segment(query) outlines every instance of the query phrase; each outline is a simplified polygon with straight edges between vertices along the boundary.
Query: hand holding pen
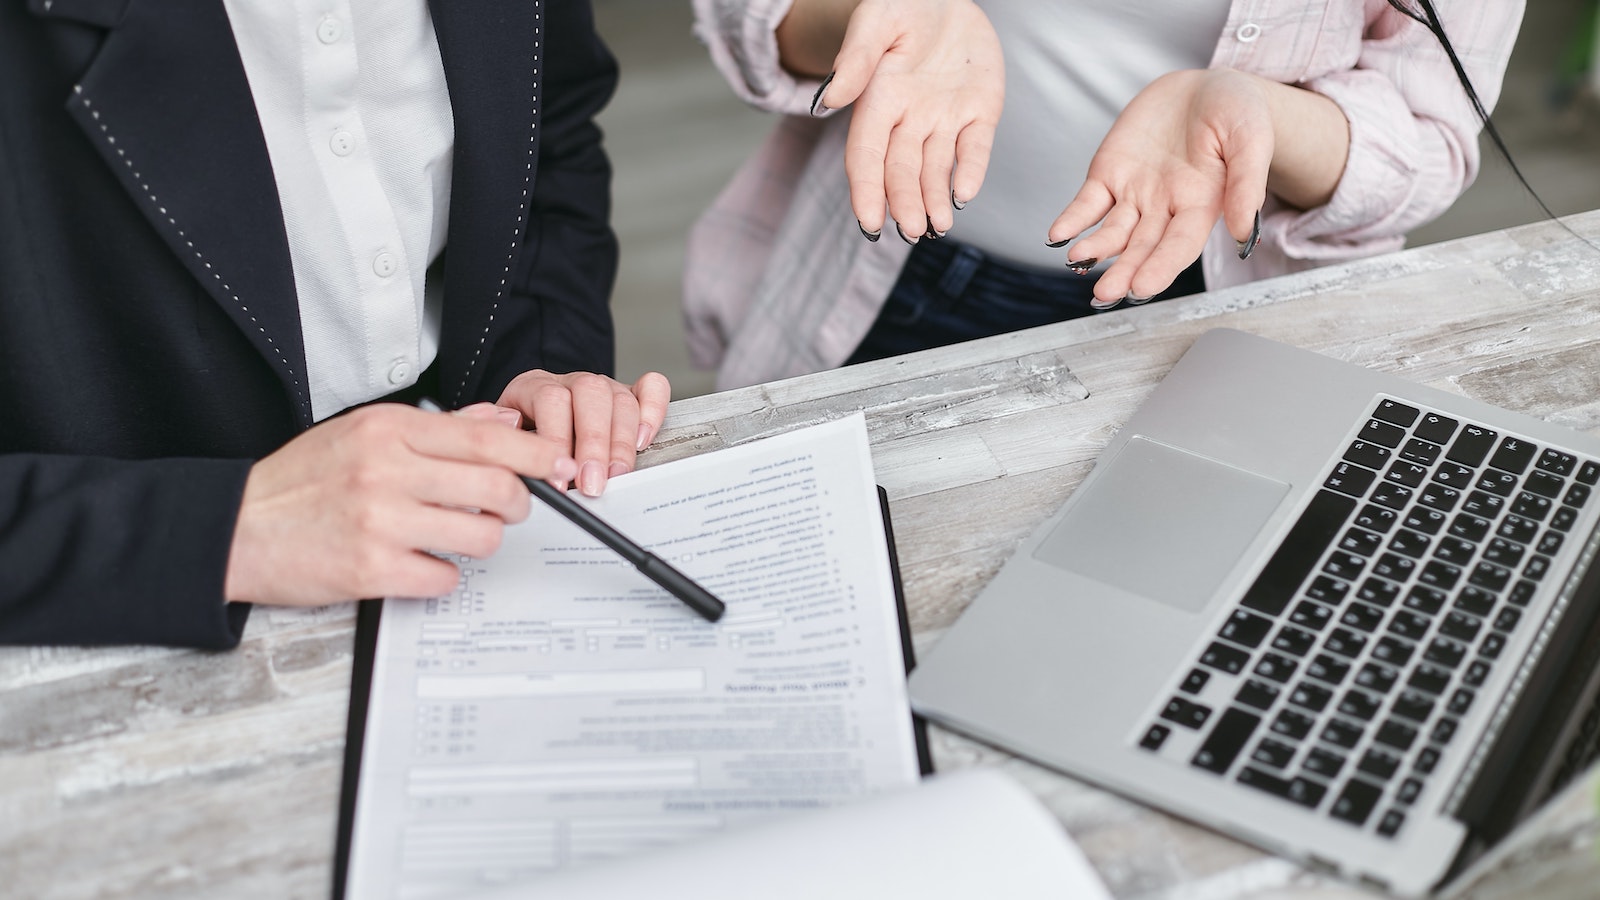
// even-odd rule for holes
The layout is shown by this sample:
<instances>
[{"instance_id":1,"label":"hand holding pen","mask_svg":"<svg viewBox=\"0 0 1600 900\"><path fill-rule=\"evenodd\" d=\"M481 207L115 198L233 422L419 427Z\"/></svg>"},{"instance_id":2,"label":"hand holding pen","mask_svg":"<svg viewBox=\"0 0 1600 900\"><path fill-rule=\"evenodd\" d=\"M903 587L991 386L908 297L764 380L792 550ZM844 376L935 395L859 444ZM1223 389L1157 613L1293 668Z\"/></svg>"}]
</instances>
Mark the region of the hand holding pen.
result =
<instances>
[{"instance_id":1,"label":"hand holding pen","mask_svg":"<svg viewBox=\"0 0 1600 900\"><path fill-rule=\"evenodd\" d=\"M545 481L519 475L529 492L550 506L558 513L610 548L636 567L642 574L683 602L708 621L716 622L725 610L724 604L693 580L620 532L562 490ZM418 403L420 408L433 412L441 411L437 403L424 399Z\"/></svg>"}]
</instances>

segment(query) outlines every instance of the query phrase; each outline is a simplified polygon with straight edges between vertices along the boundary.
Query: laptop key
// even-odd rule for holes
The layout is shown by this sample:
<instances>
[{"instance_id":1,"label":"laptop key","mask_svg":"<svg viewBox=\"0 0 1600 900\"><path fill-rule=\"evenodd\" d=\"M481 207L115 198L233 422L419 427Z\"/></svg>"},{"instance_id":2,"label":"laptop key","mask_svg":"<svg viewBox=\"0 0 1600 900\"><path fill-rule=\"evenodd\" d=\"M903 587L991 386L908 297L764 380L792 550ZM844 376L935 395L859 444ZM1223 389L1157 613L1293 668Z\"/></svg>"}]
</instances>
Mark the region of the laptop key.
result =
<instances>
[{"instance_id":1,"label":"laptop key","mask_svg":"<svg viewBox=\"0 0 1600 900\"><path fill-rule=\"evenodd\" d=\"M1363 825L1371 813L1382 793L1382 789L1358 779L1351 779L1345 786L1340 795L1331 808L1330 813L1333 817L1358 826Z\"/></svg>"},{"instance_id":2,"label":"laptop key","mask_svg":"<svg viewBox=\"0 0 1600 900\"><path fill-rule=\"evenodd\" d=\"M1550 529L1543 534L1535 548L1537 553L1549 556L1553 555L1559 551L1564 542L1564 534Z\"/></svg>"},{"instance_id":3,"label":"laptop key","mask_svg":"<svg viewBox=\"0 0 1600 900\"><path fill-rule=\"evenodd\" d=\"M1382 533L1387 533L1398 518L1397 513L1393 510L1369 503L1363 507L1354 524Z\"/></svg>"},{"instance_id":4,"label":"laptop key","mask_svg":"<svg viewBox=\"0 0 1600 900\"><path fill-rule=\"evenodd\" d=\"M1357 602L1349 605L1340 617L1341 624L1367 632L1374 632L1382 622L1384 614L1382 609Z\"/></svg>"},{"instance_id":5,"label":"laptop key","mask_svg":"<svg viewBox=\"0 0 1600 900\"><path fill-rule=\"evenodd\" d=\"M1480 561L1474 568L1472 573L1469 577L1469 583L1497 593L1503 591L1511 576L1511 571L1502 566L1498 566L1492 563Z\"/></svg>"},{"instance_id":6,"label":"laptop key","mask_svg":"<svg viewBox=\"0 0 1600 900\"><path fill-rule=\"evenodd\" d=\"M1274 624L1271 619L1243 610L1235 610L1220 630L1219 637L1239 645L1252 648L1258 646L1270 631Z\"/></svg>"},{"instance_id":7,"label":"laptop key","mask_svg":"<svg viewBox=\"0 0 1600 900\"><path fill-rule=\"evenodd\" d=\"M1375 736L1376 741L1403 751L1408 750L1415 741L1418 735L1418 731L1415 727L1393 719L1388 719L1379 728Z\"/></svg>"},{"instance_id":8,"label":"laptop key","mask_svg":"<svg viewBox=\"0 0 1600 900\"><path fill-rule=\"evenodd\" d=\"M1365 440L1377 443L1389 448L1397 448L1405 438L1406 434L1404 429L1393 424L1371 419L1367 423L1359 434L1359 438Z\"/></svg>"},{"instance_id":9,"label":"laptop key","mask_svg":"<svg viewBox=\"0 0 1600 900\"><path fill-rule=\"evenodd\" d=\"M1586 502L1590 495L1590 487L1583 484L1574 484L1568 491L1563 501L1566 505L1576 508L1581 508Z\"/></svg>"},{"instance_id":10,"label":"laptop key","mask_svg":"<svg viewBox=\"0 0 1600 900\"><path fill-rule=\"evenodd\" d=\"M1532 599L1537 587L1534 583L1526 580L1520 580L1512 588L1507 597L1508 603L1518 607L1525 607Z\"/></svg>"},{"instance_id":11,"label":"laptop key","mask_svg":"<svg viewBox=\"0 0 1600 900\"><path fill-rule=\"evenodd\" d=\"M1552 449L1544 450L1536 464L1538 468L1562 476L1571 475L1577 464L1576 458L1572 455Z\"/></svg>"},{"instance_id":12,"label":"laptop key","mask_svg":"<svg viewBox=\"0 0 1600 900\"><path fill-rule=\"evenodd\" d=\"M1431 465L1439 456L1441 449L1438 445L1414 438L1405 443L1400 450L1400 457L1405 460L1423 466Z\"/></svg>"},{"instance_id":13,"label":"laptop key","mask_svg":"<svg viewBox=\"0 0 1600 900\"><path fill-rule=\"evenodd\" d=\"M1310 652L1316 641L1316 636L1312 633L1285 624L1273 639L1271 646L1278 651L1295 656L1303 656Z\"/></svg>"},{"instance_id":14,"label":"laptop key","mask_svg":"<svg viewBox=\"0 0 1600 900\"><path fill-rule=\"evenodd\" d=\"M1506 501L1504 497L1497 497L1492 494L1487 494L1482 491L1474 491L1467 495L1467 504L1460 508L1462 512L1489 519L1499 517L1501 509L1505 509Z\"/></svg>"},{"instance_id":15,"label":"laptop key","mask_svg":"<svg viewBox=\"0 0 1600 900\"><path fill-rule=\"evenodd\" d=\"M1469 562L1475 553L1477 548L1476 544L1455 537L1447 536L1441 540L1434 553L1435 558L1451 564L1461 566Z\"/></svg>"},{"instance_id":16,"label":"laptop key","mask_svg":"<svg viewBox=\"0 0 1600 900\"><path fill-rule=\"evenodd\" d=\"M1528 474L1524 484L1525 491L1543 498L1551 499L1559 497L1566 486L1565 478L1542 471L1536 470Z\"/></svg>"},{"instance_id":17,"label":"laptop key","mask_svg":"<svg viewBox=\"0 0 1600 900\"><path fill-rule=\"evenodd\" d=\"M1421 558L1428 550L1431 540L1428 536L1405 527L1396 532L1389 544L1389 549L1394 552L1414 558Z\"/></svg>"},{"instance_id":18,"label":"laptop key","mask_svg":"<svg viewBox=\"0 0 1600 900\"><path fill-rule=\"evenodd\" d=\"M1447 518L1445 513L1418 505L1409 510L1401 523L1407 527L1429 535L1437 534L1444 525Z\"/></svg>"},{"instance_id":19,"label":"laptop key","mask_svg":"<svg viewBox=\"0 0 1600 900\"><path fill-rule=\"evenodd\" d=\"M1528 578L1540 581L1548 572L1550 565L1550 560L1545 556L1533 555L1528 561L1521 573Z\"/></svg>"},{"instance_id":20,"label":"laptop key","mask_svg":"<svg viewBox=\"0 0 1600 900\"><path fill-rule=\"evenodd\" d=\"M1482 472L1475 483L1476 488L1504 497L1509 497L1515 489L1518 481L1517 477L1512 474L1493 469L1487 469Z\"/></svg>"},{"instance_id":21,"label":"laptop key","mask_svg":"<svg viewBox=\"0 0 1600 900\"><path fill-rule=\"evenodd\" d=\"M1475 692L1466 688L1458 688L1452 695L1446 707L1446 713L1455 716L1461 716L1467 712L1475 698Z\"/></svg>"},{"instance_id":22,"label":"laptop key","mask_svg":"<svg viewBox=\"0 0 1600 900\"><path fill-rule=\"evenodd\" d=\"M1417 420L1421 410L1390 399L1385 399L1380 401L1376 409L1373 413L1373 417L1408 429Z\"/></svg>"},{"instance_id":23,"label":"laptop key","mask_svg":"<svg viewBox=\"0 0 1600 900\"><path fill-rule=\"evenodd\" d=\"M1341 539L1339 545L1341 550L1369 557L1375 553L1383 545L1381 536L1361 528L1349 528Z\"/></svg>"},{"instance_id":24,"label":"laptop key","mask_svg":"<svg viewBox=\"0 0 1600 900\"><path fill-rule=\"evenodd\" d=\"M1335 628L1324 644L1324 649L1331 653L1341 656L1352 658L1359 656L1368 640L1363 636L1346 628Z\"/></svg>"},{"instance_id":25,"label":"laptop key","mask_svg":"<svg viewBox=\"0 0 1600 900\"><path fill-rule=\"evenodd\" d=\"M1336 657L1325 654L1318 654L1307 666L1306 674L1311 677L1335 686L1340 685L1349 672L1350 664Z\"/></svg>"},{"instance_id":26,"label":"laptop key","mask_svg":"<svg viewBox=\"0 0 1600 900\"><path fill-rule=\"evenodd\" d=\"M1484 548L1483 560L1501 566L1515 568L1521 561L1525 552L1525 548L1522 544L1510 541L1500 537L1494 537Z\"/></svg>"},{"instance_id":27,"label":"laptop key","mask_svg":"<svg viewBox=\"0 0 1600 900\"><path fill-rule=\"evenodd\" d=\"M1490 460L1490 465L1498 469L1521 474L1533 460L1537 452L1537 447L1530 442L1514 437L1507 437L1500 445Z\"/></svg>"},{"instance_id":28,"label":"laptop key","mask_svg":"<svg viewBox=\"0 0 1600 900\"><path fill-rule=\"evenodd\" d=\"M1152 751L1159 750L1171 732L1170 726L1161 724L1154 724L1149 727L1140 741L1139 747Z\"/></svg>"},{"instance_id":29,"label":"laptop key","mask_svg":"<svg viewBox=\"0 0 1600 900\"><path fill-rule=\"evenodd\" d=\"M1391 606L1398 595L1399 587L1395 583L1375 577L1370 577L1363 582L1356 595L1358 599L1376 606L1386 607Z\"/></svg>"},{"instance_id":30,"label":"laptop key","mask_svg":"<svg viewBox=\"0 0 1600 900\"><path fill-rule=\"evenodd\" d=\"M1304 762L1304 769L1313 774L1326 778L1331 779L1337 776L1345 764L1346 757L1320 747L1314 747L1308 754Z\"/></svg>"},{"instance_id":31,"label":"laptop key","mask_svg":"<svg viewBox=\"0 0 1600 900\"><path fill-rule=\"evenodd\" d=\"M1387 552L1379 556L1373 567L1373 573L1388 579L1402 583L1408 580L1418 564L1415 560L1392 553Z\"/></svg>"},{"instance_id":32,"label":"laptop key","mask_svg":"<svg viewBox=\"0 0 1600 900\"><path fill-rule=\"evenodd\" d=\"M1423 466L1397 459L1385 473L1384 478L1389 481L1404 485L1410 488L1415 488L1421 485L1428 474L1428 469Z\"/></svg>"},{"instance_id":33,"label":"laptop key","mask_svg":"<svg viewBox=\"0 0 1600 900\"><path fill-rule=\"evenodd\" d=\"M1323 549L1339 534L1357 503L1355 499L1327 490L1319 490L1241 601L1244 606L1274 616L1281 614L1321 557Z\"/></svg>"},{"instance_id":34,"label":"laptop key","mask_svg":"<svg viewBox=\"0 0 1600 900\"><path fill-rule=\"evenodd\" d=\"M1301 777L1285 779L1248 766L1243 768L1237 778L1239 783L1258 789L1308 808L1317 808L1326 793L1326 787L1314 781Z\"/></svg>"},{"instance_id":35,"label":"laptop key","mask_svg":"<svg viewBox=\"0 0 1600 900\"><path fill-rule=\"evenodd\" d=\"M1296 751L1295 746L1268 738L1263 738L1250 755L1250 759L1254 762L1280 769L1286 767L1292 759Z\"/></svg>"},{"instance_id":36,"label":"laptop key","mask_svg":"<svg viewBox=\"0 0 1600 900\"><path fill-rule=\"evenodd\" d=\"M1392 635L1387 635L1379 639L1374 648L1373 658L1381 662L1402 666L1409 662L1415 650L1415 645L1399 639Z\"/></svg>"},{"instance_id":37,"label":"laptop key","mask_svg":"<svg viewBox=\"0 0 1600 900\"><path fill-rule=\"evenodd\" d=\"M1475 640L1481 628L1482 620L1459 611L1451 610L1441 624L1439 630L1440 634L1448 637L1455 638L1469 644Z\"/></svg>"},{"instance_id":38,"label":"laptop key","mask_svg":"<svg viewBox=\"0 0 1600 900\"><path fill-rule=\"evenodd\" d=\"M1491 522L1465 511L1456 515L1449 527L1449 534L1470 542L1481 542L1488 533Z\"/></svg>"},{"instance_id":39,"label":"laptop key","mask_svg":"<svg viewBox=\"0 0 1600 900\"><path fill-rule=\"evenodd\" d=\"M1496 631L1508 633L1514 629L1520 620L1521 611L1512 607L1507 607L1499 612L1496 616L1492 626Z\"/></svg>"},{"instance_id":40,"label":"laptop key","mask_svg":"<svg viewBox=\"0 0 1600 900\"><path fill-rule=\"evenodd\" d=\"M1434 702L1430 695L1409 691L1403 691L1396 699L1391 711L1394 714L1421 723L1426 722L1431 715L1434 708Z\"/></svg>"},{"instance_id":41,"label":"laptop key","mask_svg":"<svg viewBox=\"0 0 1600 900\"><path fill-rule=\"evenodd\" d=\"M1443 605L1448 595L1441 591L1425 586L1418 585L1413 587L1408 593L1404 606L1430 615L1436 613Z\"/></svg>"},{"instance_id":42,"label":"laptop key","mask_svg":"<svg viewBox=\"0 0 1600 900\"><path fill-rule=\"evenodd\" d=\"M1302 680L1291 692L1289 702L1313 712L1319 712L1326 707L1332 696L1332 690Z\"/></svg>"},{"instance_id":43,"label":"laptop key","mask_svg":"<svg viewBox=\"0 0 1600 900\"><path fill-rule=\"evenodd\" d=\"M1462 496L1460 491L1440 483L1431 483L1423 489L1418 502L1426 507L1444 512L1450 512L1456 505Z\"/></svg>"},{"instance_id":44,"label":"laptop key","mask_svg":"<svg viewBox=\"0 0 1600 900\"><path fill-rule=\"evenodd\" d=\"M1202 690L1210 678L1210 672L1200 668L1194 668L1188 674L1180 685L1180 690L1186 693L1197 694Z\"/></svg>"},{"instance_id":45,"label":"laptop key","mask_svg":"<svg viewBox=\"0 0 1600 900\"><path fill-rule=\"evenodd\" d=\"M1309 734L1314 723L1313 718L1291 709L1285 709L1280 711L1270 726L1274 733L1296 740L1302 739Z\"/></svg>"},{"instance_id":46,"label":"laptop key","mask_svg":"<svg viewBox=\"0 0 1600 900\"><path fill-rule=\"evenodd\" d=\"M1449 686L1451 674L1449 670L1427 664L1420 664L1411 674L1407 682L1409 688L1433 694L1441 694Z\"/></svg>"},{"instance_id":47,"label":"laptop key","mask_svg":"<svg viewBox=\"0 0 1600 900\"><path fill-rule=\"evenodd\" d=\"M1375 716L1381 704L1379 700L1362 691L1352 689L1347 691L1341 699L1337 707L1339 713L1364 722L1369 721Z\"/></svg>"},{"instance_id":48,"label":"laptop key","mask_svg":"<svg viewBox=\"0 0 1600 900\"><path fill-rule=\"evenodd\" d=\"M1554 507L1552 500L1547 497L1538 495L1529 491L1524 491L1518 494L1511 507L1511 511L1517 515L1541 521L1546 518Z\"/></svg>"},{"instance_id":49,"label":"laptop key","mask_svg":"<svg viewBox=\"0 0 1600 900\"><path fill-rule=\"evenodd\" d=\"M1353 749L1359 742L1365 730L1362 726L1339 719L1333 718L1325 725L1320 737L1326 742L1347 749Z\"/></svg>"},{"instance_id":50,"label":"laptop key","mask_svg":"<svg viewBox=\"0 0 1600 900\"><path fill-rule=\"evenodd\" d=\"M1527 544L1532 542L1539 529L1539 522L1513 514L1508 516L1496 532L1499 536L1521 544Z\"/></svg>"},{"instance_id":51,"label":"laptop key","mask_svg":"<svg viewBox=\"0 0 1600 900\"><path fill-rule=\"evenodd\" d=\"M1458 727L1458 720L1451 717L1443 717L1436 723L1430 737L1432 742L1441 745L1447 745L1455 734Z\"/></svg>"},{"instance_id":52,"label":"laptop key","mask_svg":"<svg viewBox=\"0 0 1600 900\"><path fill-rule=\"evenodd\" d=\"M1465 647L1458 642L1442 637L1435 637L1424 653L1424 658L1431 662L1451 668L1457 667L1465 654Z\"/></svg>"},{"instance_id":53,"label":"laptop key","mask_svg":"<svg viewBox=\"0 0 1600 900\"><path fill-rule=\"evenodd\" d=\"M1497 659L1505 646L1506 638L1504 634L1491 631L1479 646L1478 651L1480 656L1486 659Z\"/></svg>"},{"instance_id":54,"label":"laptop key","mask_svg":"<svg viewBox=\"0 0 1600 900\"><path fill-rule=\"evenodd\" d=\"M1472 662L1462 674L1462 683L1470 687L1480 687L1486 679L1491 669L1491 663L1480 659Z\"/></svg>"},{"instance_id":55,"label":"laptop key","mask_svg":"<svg viewBox=\"0 0 1600 900\"><path fill-rule=\"evenodd\" d=\"M1386 694L1393 686L1398 678L1399 670L1392 667L1375 663L1368 663L1358 672L1354 684L1379 694Z\"/></svg>"},{"instance_id":56,"label":"laptop key","mask_svg":"<svg viewBox=\"0 0 1600 900\"><path fill-rule=\"evenodd\" d=\"M1276 653L1268 652L1256 665L1253 671L1256 675L1282 683L1286 683L1292 676L1298 666L1294 660Z\"/></svg>"},{"instance_id":57,"label":"laptop key","mask_svg":"<svg viewBox=\"0 0 1600 900\"><path fill-rule=\"evenodd\" d=\"M1419 773L1425 775L1431 774L1436 767L1442 753L1438 748L1429 746L1418 753L1413 768Z\"/></svg>"},{"instance_id":58,"label":"laptop key","mask_svg":"<svg viewBox=\"0 0 1600 900\"><path fill-rule=\"evenodd\" d=\"M1173 697L1162 712L1161 717L1187 728L1197 729L1203 725L1211 715L1212 710L1208 707L1180 697Z\"/></svg>"},{"instance_id":59,"label":"laptop key","mask_svg":"<svg viewBox=\"0 0 1600 900\"><path fill-rule=\"evenodd\" d=\"M1434 413L1424 413L1414 432L1417 436L1434 443L1442 445L1448 442L1453 435L1458 424L1457 420Z\"/></svg>"},{"instance_id":60,"label":"laptop key","mask_svg":"<svg viewBox=\"0 0 1600 900\"><path fill-rule=\"evenodd\" d=\"M1264 711L1271 707L1279 694L1279 688L1271 683L1255 679L1249 679L1240 689L1235 696L1235 700L1240 703Z\"/></svg>"},{"instance_id":61,"label":"laptop key","mask_svg":"<svg viewBox=\"0 0 1600 900\"><path fill-rule=\"evenodd\" d=\"M1305 600L1297 604L1290 616L1290 621L1299 626L1315 631L1321 631L1332 618L1332 607L1322 604Z\"/></svg>"},{"instance_id":62,"label":"laptop key","mask_svg":"<svg viewBox=\"0 0 1600 900\"><path fill-rule=\"evenodd\" d=\"M1455 608L1474 615L1483 616L1492 611L1496 603L1496 595L1486 590L1473 586L1469 586L1463 590L1453 605Z\"/></svg>"},{"instance_id":63,"label":"laptop key","mask_svg":"<svg viewBox=\"0 0 1600 900\"><path fill-rule=\"evenodd\" d=\"M1414 641L1419 640L1427 633L1432 623L1432 618L1410 610L1404 609L1397 611L1389 623L1388 630L1397 636Z\"/></svg>"},{"instance_id":64,"label":"laptop key","mask_svg":"<svg viewBox=\"0 0 1600 900\"><path fill-rule=\"evenodd\" d=\"M1400 757L1396 754L1378 747L1373 747L1366 752L1358 766L1359 770L1375 777L1382 781L1387 781L1397 771L1400 764Z\"/></svg>"},{"instance_id":65,"label":"laptop key","mask_svg":"<svg viewBox=\"0 0 1600 900\"><path fill-rule=\"evenodd\" d=\"M1448 591L1459 581L1462 572L1461 568L1436 560L1430 560L1422 569L1418 577L1418 582L1425 585Z\"/></svg>"},{"instance_id":66,"label":"laptop key","mask_svg":"<svg viewBox=\"0 0 1600 900\"><path fill-rule=\"evenodd\" d=\"M1320 575L1313 579L1305 592L1306 596L1321 602L1336 605L1342 602L1349 589L1348 583L1324 575Z\"/></svg>"},{"instance_id":67,"label":"laptop key","mask_svg":"<svg viewBox=\"0 0 1600 900\"><path fill-rule=\"evenodd\" d=\"M1405 815L1401 810L1391 809L1383 815L1376 830L1378 835L1387 838L1392 838L1398 834L1405 822Z\"/></svg>"},{"instance_id":68,"label":"laptop key","mask_svg":"<svg viewBox=\"0 0 1600 900\"><path fill-rule=\"evenodd\" d=\"M1261 722L1261 716L1231 707L1224 711L1202 745L1192 759L1192 765L1220 774L1225 774Z\"/></svg>"},{"instance_id":69,"label":"laptop key","mask_svg":"<svg viewBox=\"0 0 1600 900\"><path fill-rule=\"evenodd\" d=\"M1583 462L1579 469L1576 479L1579 482L1588 485L1594 485L1600 481L1600 463L1590 460Z\"/></svg>"},{"instance_id":70,"label":"laptop key","mask_svg":"<svg viewBox=\"0 0 1600 900\"><path fill-rule=\"evenodd\" d=\"M1334 470L1324 482L1324 487L1357 498L1363 497L1376 478L1376 473L1363 467L1346 462L1341 462L1335 466Z\"/></svg>"},{"instance_id":71,"label":"laptop key","mask_svg":"<svg viewBox=\"0 0 1600 900\"><path fill-rule=\"evenodd\" d=\"M1395 483L1386 481L1379 483L1378 487L1373 491L1370 498L1374 503L1398 511L1408 506L1415 492L1405 486Z\"/></svg>"},{"instance_id":72,"label":"laptop key","mask_svg":"<svg viewBox=\"0 0 1600 900\"><path fill-rule=\"evenodd\" d=\"M1248 663L1250 658L1249 654L1243 650L1217 642L1212 642L1202 654L1199 663L1232 674L1239 674Z\"/></svg>"},{"instance_id":73,"label":"laptop key","mask_svg":"<svg viewBox=\"0 0 1600 900\"><path fill-rule=\"evenodd\" d=\"M1492 448L1495 440L1498 436L1497 432L1473 425L1463 427L1446 455L1447 459L1471 467L1475 467L1481 464Z\"/></svg>"},{"instance_id":74,"label":"laptop key","mask_svg":"<svg viewBox=\"0 0 1600 900\"><path fill-rule=\"evenodd\" d=\"M1474 469L1451 462L1443 462L1435 469L1432 479L1435 483L1455 489L1466 489L1471 486L1475 473Z\"/></svg>"},{"instance_id":75,"label":"laptop key","mask_svg":"<svg viewBox=\"0 0 1600 900\"><path fill-rule=\"evenodd\" d=\"M1381 445L1361 440L1355 440L1347 449L1343 457L1346 461L1355 463L1366 468L1375 470L1382 469L1390 459L1391 451Z\"/></svg>"}]
</instances>

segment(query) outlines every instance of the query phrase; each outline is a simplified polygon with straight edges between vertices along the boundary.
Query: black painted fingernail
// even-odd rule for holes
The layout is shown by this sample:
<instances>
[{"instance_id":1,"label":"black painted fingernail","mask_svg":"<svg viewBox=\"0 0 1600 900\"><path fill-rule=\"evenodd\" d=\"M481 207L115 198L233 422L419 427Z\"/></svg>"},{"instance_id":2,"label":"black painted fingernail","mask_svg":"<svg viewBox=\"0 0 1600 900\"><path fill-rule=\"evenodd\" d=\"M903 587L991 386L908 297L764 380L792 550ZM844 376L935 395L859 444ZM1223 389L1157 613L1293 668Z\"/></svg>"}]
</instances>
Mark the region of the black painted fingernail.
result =
<instances>
[{"instance_id":1,"label":"black painted fingernail","mask_svg":"<svg viewBox=\"0 0 1600 900\"><path fill-rule=\"evenodd\" d=\"M1067 266L1069 270L1079 275L1086 275L1098 262L1097 258L1092 257L1078 261L1068 261Z\"/></svg>"},{"instance_id":2,"label":"black painted fingernail","mask_svg":"<svg viewBox=\"0 0 1600 900\"><path fill-rule=\"evenodd\" d=\"M1261 220L1259 209L1255 215L1251 234L1247 241L1237 242L1238 256L1241 260L1247 260L1261 240Z\"/></svg>"},{"instance_id":3,"label":"black painted fingernail","mask_svg":"<svg viewBox=\"0 0 1600 900\"><path fill-rule=\"evenodd\" d=\"M821 83L815 93L810 108L810 115L814 117L821 112L826 112L830 109L820 101L834 77L835 73L830 72L828 76Z\"/></svg>"},{"instance_id":4,"label":"black painted fingernail","mask_svg":"<svg viewBox=\"0 0 1600 900\"><path fill-rule=\"evenodd\" d=\"M952 190L951 198L952 206L958 211L965 209L967 204L956 197Z\"/></svg>"},{"instance_id":5,"label":"black painted fingernail","mask_svg":"<svg viewBox=\"0 0 1600 900\"><path fill-rule=\"evenodd\" d=\"M1076 238L1074 236L1054 242L1048 242L1047 240L1046 247L1054 249L1058 249L1065 246Z\"/></svg>"},{"instance_id":6,"label":"black painted fingernail","mask_svg":"<svg viewBox=\"0 0 1600 900\"><path fill-rule=\"evenodd\" d=\"M944 237L947 232L937 230L933 224L930 216L927 219L927 228L923 237L930 239L939 239Z\"/></svg>"},{"instance_id":7,"label":"black painted fingernail","mask_svg":"<svg viewBox=\"0 0 1600 900\"><path fill-rule=\"evenodd\" d=\"M918 240L908 236L897 222L896 227L897 231L902 239L906 244L915 245Z\"/></svg>"},{"instance_id":8,"label":"black painted fingernail","mask_svg":"<svg viewBox=\"0 0 1600 900\"><path fill-rule=\"evenodd\" d=\"M865 238L870 242L876 243L881 238L881 228L876 231L869 231L858 221L858 227Z\"/></svg>"}]
</instances>

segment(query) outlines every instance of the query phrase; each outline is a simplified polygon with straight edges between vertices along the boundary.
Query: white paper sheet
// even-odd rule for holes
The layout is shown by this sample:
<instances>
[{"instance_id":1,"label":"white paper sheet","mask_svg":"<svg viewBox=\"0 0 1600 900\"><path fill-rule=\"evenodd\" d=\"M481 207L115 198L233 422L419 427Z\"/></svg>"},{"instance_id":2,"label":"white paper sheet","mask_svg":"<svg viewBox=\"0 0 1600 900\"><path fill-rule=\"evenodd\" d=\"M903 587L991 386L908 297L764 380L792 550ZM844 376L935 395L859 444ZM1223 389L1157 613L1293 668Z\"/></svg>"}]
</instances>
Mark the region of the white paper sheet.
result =
<instances>
[{"instance_id":1,"label":"white paper sheet","mask_svg":"<svg viewBox=\"0 0 1600 900\"><path fill-rule=\"evenodd\" d=\"M593 539L537 502L531 519L507 531L503 547L488 561L463 560L461 588L448 598L386 601L377 645L347 887L350 897L431 897L526 879L699 837L781 811L824 807L912 784L919 777L893 588L863 420L858 416L620 477L591 505L604 519L705 585L729 605L720 623L708 624Z\"/></svg>"},{"instance_id":2,"label":"white paper sheet","mask_svg":"<svg viewBox=\"0 0 1600 900\"><path fill-rule=\"evenodd\" d=\"M970 900L983 897L1010 900L1110 900L1109 891L1058 822L1020 785L995 770L978 769L937 776L916 787L890 792L849 805L770 819L698 842L577 870L534 884L506 886L475 896L478 900L558 897L562 900L612 900L635 897L656 900L876 900L901 897L919 900Z\"/></svg>"}]
</instances>

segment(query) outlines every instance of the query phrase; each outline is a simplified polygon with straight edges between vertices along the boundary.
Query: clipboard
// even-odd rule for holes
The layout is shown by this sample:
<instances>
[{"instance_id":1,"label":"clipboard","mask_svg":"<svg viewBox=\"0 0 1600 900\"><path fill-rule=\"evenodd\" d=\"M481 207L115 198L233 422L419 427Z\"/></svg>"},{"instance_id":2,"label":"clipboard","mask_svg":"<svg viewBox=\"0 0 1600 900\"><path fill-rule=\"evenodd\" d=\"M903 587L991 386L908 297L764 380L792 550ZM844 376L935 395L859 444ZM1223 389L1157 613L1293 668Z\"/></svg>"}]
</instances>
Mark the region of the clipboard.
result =
<instances>
[{"instance_id":1,"label":"clipboard","mask_svg":"<svg viewBox=\"0 0 1600 900\"><path fill-rule=\"evenodd\" d=\"M362 600L358 605L345 750L342 771L332 890L333 900L343 900L347 883L367 717L378 638L384 600ZM907 675L915 668L915 656L887 493L880 484L877 490L899 628L900 645ZM934 773L927 733L927 722L913 712L911 719L919 770L923 778Z\"/></svg>"}]
</instances>

